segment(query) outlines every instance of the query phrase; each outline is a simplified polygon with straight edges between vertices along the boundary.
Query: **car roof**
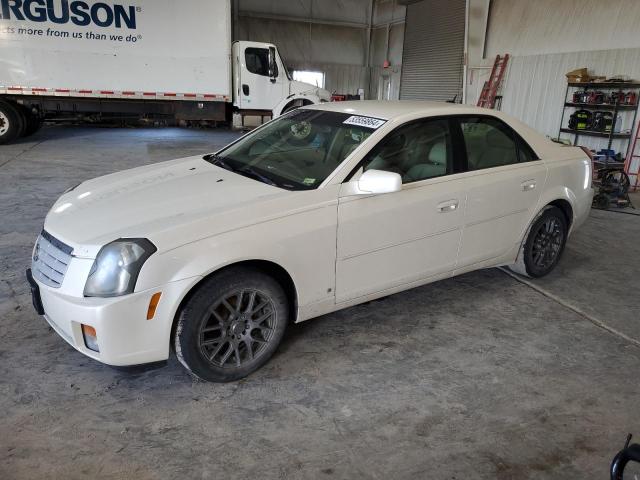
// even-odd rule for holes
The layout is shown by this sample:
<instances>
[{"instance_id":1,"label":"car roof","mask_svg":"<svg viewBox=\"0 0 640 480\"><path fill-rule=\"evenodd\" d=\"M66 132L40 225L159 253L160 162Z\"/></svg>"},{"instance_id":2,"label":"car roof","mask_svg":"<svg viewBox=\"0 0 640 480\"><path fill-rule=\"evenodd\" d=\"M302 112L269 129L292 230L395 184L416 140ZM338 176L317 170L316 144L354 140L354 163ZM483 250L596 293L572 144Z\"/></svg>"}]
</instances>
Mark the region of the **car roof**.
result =
<instances>
[{"instance_id":1,"label":"car roof","mask_svg":"<svg viewBox=\"0 0 640 480\"><path fill-rule=\"evenodd\" d=\"M408 119L424 117L448 115L482 115L495 117L503 121L512 127L522 136L541 158L554 153L558 146L530 127L517 119L500 111L462 104L456 104L445 102L402 100L391 101L379 100L355 100L357 101L329 102L301 107L300 108L344 113L352 115L373 117L385 120L402 122Z\"/></svg>"},{"instance_id":2,"label":"car roof","mask_svg":"<svg viewBox=\"0 0 640 480\"><path fill-rule=\"evenodd\" d=\"M390 120L407 115L416 115L432 116L456 114L488 114L493 115L495 111L467 105L448 103L444 102L403 100L393 101L369 100L357 101L330 102L306 106L302 108L330 111L378 118L386 120Z\"/></svg>"}]
</instances>

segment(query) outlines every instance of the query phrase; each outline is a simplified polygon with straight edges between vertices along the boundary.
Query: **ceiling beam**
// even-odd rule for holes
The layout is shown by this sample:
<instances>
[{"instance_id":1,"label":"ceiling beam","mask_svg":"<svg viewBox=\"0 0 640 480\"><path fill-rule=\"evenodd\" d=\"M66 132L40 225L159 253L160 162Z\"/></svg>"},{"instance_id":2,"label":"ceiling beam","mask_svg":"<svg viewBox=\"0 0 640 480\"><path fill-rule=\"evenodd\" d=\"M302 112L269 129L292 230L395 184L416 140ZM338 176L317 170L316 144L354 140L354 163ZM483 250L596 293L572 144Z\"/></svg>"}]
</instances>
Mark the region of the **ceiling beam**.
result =
<instances>
[{"instance_id":1,"label":"ceiling beam","mask_svg":"<svg viewBox=\"0 0 640 480\"><path fill-rule=\"evenodd\" d=\"M239 17L280 21L295 22L300 23L336 26L341 26L349 28L357 28L366 29L370 27L367 23L347 22L339 21L308 18L292 16L287 16L257 12L243 11L238 12ZM385 28L389 25L405 24L405 18L398 18L388 22L381 22L376 24L372 24L371 28L375 29L383 27Z\"/></svg>"},{"instance_id":2,"label":"ceiling beam","mask_svg":"<svg viewBox=\"0 0 640 480\"><path fill-rule=\"evenodd\" d=\"M334 26L339 26L343 27L365 29L369 28L369 23L349 22L312 18L308 18L293 16L289 16L247 11L239 11L239 17L269 20L292 22L311 24Z\"/></svg>"}]
</instances>

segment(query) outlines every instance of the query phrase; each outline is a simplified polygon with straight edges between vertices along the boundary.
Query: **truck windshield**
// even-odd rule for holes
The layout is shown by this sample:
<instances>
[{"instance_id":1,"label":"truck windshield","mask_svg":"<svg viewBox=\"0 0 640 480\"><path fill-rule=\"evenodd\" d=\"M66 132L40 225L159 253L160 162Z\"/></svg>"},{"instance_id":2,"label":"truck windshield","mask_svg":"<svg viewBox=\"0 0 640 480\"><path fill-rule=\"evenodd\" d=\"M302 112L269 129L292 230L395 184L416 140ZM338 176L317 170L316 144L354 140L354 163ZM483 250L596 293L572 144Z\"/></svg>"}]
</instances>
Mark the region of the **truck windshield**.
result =
<instances>
[{"instance_id":1,"label":"truck windshield","mask_svg":"<svg viewBox=\"0 0 640 480\"><path fill-rule=\"evenodd\" d=\"M371 125L380 126L384 120L371 119L367 124L367 117L354 117L342 113L317 110L298 109L275 120L214 155L205 156L205 160L242 175L282 188L292 190L305 190L317 188L340 164L351 152L375 131Z\"/></svg>"}]
</instances>

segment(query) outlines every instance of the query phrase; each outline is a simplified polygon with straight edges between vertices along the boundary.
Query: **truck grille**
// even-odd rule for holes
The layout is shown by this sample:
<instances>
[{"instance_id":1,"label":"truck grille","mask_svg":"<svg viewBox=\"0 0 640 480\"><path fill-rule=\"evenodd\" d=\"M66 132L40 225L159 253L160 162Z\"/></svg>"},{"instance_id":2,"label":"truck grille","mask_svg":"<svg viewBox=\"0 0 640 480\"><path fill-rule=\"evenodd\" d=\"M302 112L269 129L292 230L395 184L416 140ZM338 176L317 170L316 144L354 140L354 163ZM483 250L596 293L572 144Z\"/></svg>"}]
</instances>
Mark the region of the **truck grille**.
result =
<instances>
[{"instance_id":1,"label":"truck grille","mask_svg":"<svg viewBox=\"0 0 640 480\"><path fill-rule=\"evenodd\" d=\"M35 278L46 285L55 288L59 288L62 283L72 256L73 248L58 240L47 232L43 230L38 238L34 249L32 261L32 273Z\"/></svg>"}]
</instances>

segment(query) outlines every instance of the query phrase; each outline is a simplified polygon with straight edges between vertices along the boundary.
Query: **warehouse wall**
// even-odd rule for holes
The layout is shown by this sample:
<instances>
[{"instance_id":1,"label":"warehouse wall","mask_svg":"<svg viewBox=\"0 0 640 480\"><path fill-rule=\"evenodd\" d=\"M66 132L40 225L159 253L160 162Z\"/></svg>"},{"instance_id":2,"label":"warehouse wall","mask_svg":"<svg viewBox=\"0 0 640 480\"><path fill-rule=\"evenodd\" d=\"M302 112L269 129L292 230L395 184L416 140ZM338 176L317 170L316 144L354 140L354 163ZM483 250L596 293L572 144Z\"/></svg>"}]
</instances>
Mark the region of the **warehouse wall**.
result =
<instances>
[{"instance_id":1,"label":"warehouse wall","mask_svg":"<svg viewBox=\"0 0 640 480\"><path fill-rule=\"evenodd\" d=\"M300 0L293 2L285 2L281 0L234 0L234 5L237 9L235 39L269 42L277 45L289 69L321 71L325 73L325 88L332 92L356 94L360 88L364 89L367 98L377 98L381 75L391 76L392 98L398 98L404 28L403 24L405 7L397 5L396 0ZM392 66L387 69L381 68L386 56ZM368 48L370 26L371 30L371 43ZM387 47L387 28L389 32L389 43Z\"/></svg>"},{"instance_id":2,"label":"warehouse wall","mask_svg":"<svg viewBox=\"0 0 640 480\"><path fill-rule=\"evenodd\" d=\"M640 20L640 2L636 0L512 0L492 0L491 10L490 29L487 39L487 56L492 57L504 51L504 47L508 45L510 53L517 56L617 49L622 48L640 48L639 24Z\"/></svg>"},{"instance_id":3,"label":"warehouse wall","mask_svg":"<svg viewBox=\"0 0 640 480\"><path fill-rule=\"evenodd\" d=\"M586 66L592 74L609 76L622 73L640 80L640 15L640 2L636 0L611 0L604 2L597 0L535 0L492 0L486 33L486 59L482 55L482 47L469 54L470 69L467 81L467 103L476 103L481 87L489 75L489 68L496 54L511 53L512 57L502 90L503 96L502 110L519 118L542 133L555 137L558 133L566 84L566 72ZM481 44L482 40L477 33L487 13L488 0L469 0L478 8L474 16L470 10L470 32L474 31L475 45ZM580 142L586 146L603 145L595 139L581 138ZM616 142L613 148L620 148L622 142Z\"/></svg>"},{"instance_id":4,"label":"warehouse wall","mask_svg":"<svg viewBox=\"0 0 640 480\"><path fill-rule=\"evenodd\" d=\"M298 0L294 2L284 2L280 0L240 0L236 2L238 9L236 39L271 42L277 45L288 68L321 71L325 72L325 88L330 91L357 93L358 88L365 88L368 84L368 70L366 66L368 33L368 27L371 20L371 0Z\"/></svg>"},{"instance_id":5,"label":"warehouse wall","mask_svg":"<svg viewBox=\"0 0 640 480\"><path fill-rule=\"evenodd\" d=\"M368 98L377 99L389 99L394 100L399 98L405 25L406 7L398 4L396 0L378 0L375 5L374 12L370 64L370 80ZM383 67L385 60L389 62L389 67ZM389 90L384 90L386 85Z\"/></svg>"}]
</instances>

